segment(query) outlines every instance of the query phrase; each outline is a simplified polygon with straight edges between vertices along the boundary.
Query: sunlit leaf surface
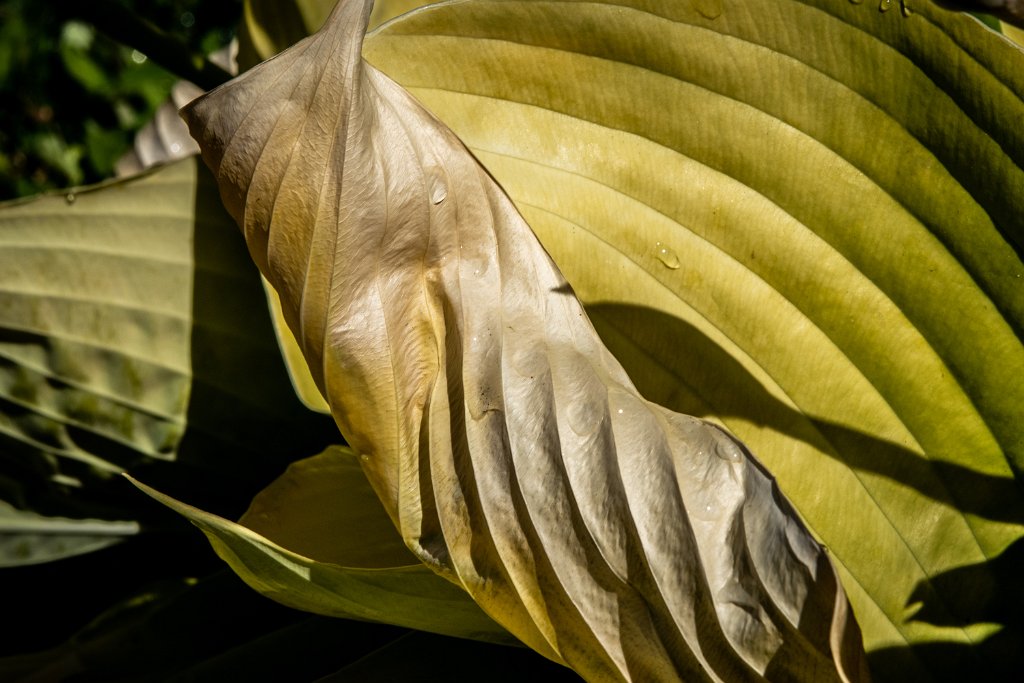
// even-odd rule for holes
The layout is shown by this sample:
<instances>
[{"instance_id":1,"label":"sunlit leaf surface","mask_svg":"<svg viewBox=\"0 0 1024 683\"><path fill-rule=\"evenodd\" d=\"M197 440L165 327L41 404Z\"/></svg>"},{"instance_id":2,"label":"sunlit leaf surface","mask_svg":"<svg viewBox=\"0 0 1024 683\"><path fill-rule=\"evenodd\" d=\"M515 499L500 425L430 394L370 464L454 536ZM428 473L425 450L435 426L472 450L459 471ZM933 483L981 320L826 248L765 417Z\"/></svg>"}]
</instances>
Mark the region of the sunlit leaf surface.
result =
<instances>
[{"instance_id":1,"label":"sunlit leaf surface","mask_svg":"<svg viewBox=\"0 0 1024 683\"><path fill-rule=\"evenodd\" d=\"M863 676L860 637L826 554L809 536L760 464L724 429L641 400L619 363L602 346L571 289L504 194L456 138L391 81L360 60L361 39L371 6L357 0L339 4L322 31L184 108L183 114L218 179L224 204L242 228L254 259L281 297L282 310L341 429L407 545L425 564L464 589L497 621L543 655L566 663L590 680L759 680L761 676L820 681Z\"/></svg>"},{"instance_id":2,"label":"sunlit leaf surface","mask_svg":"<svg viewBox=\"0 0 1024 683\"><path fill-rule=\"evenodd\" d=\"M640 1L615 3L468 2L432 7L401 19L366 39L365 55L452 127L508 191L582 299L604 339L647 398L682 411L722 421L760 456L837 563L878 670L896 679L976 675L987 667L1012 666L1022 632L1021 608L999 609L997 595L1019 595L1007 566L1017 562L1024 519L1020 485L1024 454L1024 269L1020 256L1024 243L1024 56L1019 48L972 19L922 2Z\"/></svg>"}]
</instances>

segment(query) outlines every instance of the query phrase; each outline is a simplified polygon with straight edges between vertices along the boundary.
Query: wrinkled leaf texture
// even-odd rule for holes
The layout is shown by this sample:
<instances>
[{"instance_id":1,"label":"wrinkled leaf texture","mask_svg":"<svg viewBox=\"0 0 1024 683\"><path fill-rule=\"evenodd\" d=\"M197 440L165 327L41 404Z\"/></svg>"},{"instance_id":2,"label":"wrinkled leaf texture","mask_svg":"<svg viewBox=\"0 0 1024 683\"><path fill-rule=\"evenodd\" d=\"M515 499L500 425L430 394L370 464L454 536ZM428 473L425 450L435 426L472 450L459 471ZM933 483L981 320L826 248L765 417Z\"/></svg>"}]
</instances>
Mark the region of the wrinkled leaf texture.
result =
<instances>
[{"instance_id":1,"label":"wrinkled leaf texture","mask_svg":"<svg viewBox=\"0 0 1024 683\"><path fill-rule=\"evenodd\" d=\"M509 193L584 302L603 338L646 397L681 412L719 419L757 452L836 562L865 636L875 674L895 680L998 678L1020 669L1024 622L1019 594L1024 506L1022 493L1024 376L1024 192L1024 53L970 17L923 2L660 2L644 0L608 3L470 2L439 5L404 17L367 38L366 59L401 83L457 133Z\"/></svg>"},{"instance_id":2,"label":"wrinkled leaf texture","mask_svg":"<svg viewBox=\"0 0 1024 683\"><path fill-rule=\"evenodd\" d=\"M425 564L469 593L493 618L538 651L594 680L664 680L857 679L865 675L858 629L825 551L809 535L759 463L722 428L659 407L642 399L614 357L604 348L567 283L503 192L454 136L396 84L362 60L360 52L371 2L341 1L322 31L186 107L183 113L219 183L224 204L242 227L254 260L281 296L283 310L339 426L408 546Z\"/></svg>"}]
</instances>

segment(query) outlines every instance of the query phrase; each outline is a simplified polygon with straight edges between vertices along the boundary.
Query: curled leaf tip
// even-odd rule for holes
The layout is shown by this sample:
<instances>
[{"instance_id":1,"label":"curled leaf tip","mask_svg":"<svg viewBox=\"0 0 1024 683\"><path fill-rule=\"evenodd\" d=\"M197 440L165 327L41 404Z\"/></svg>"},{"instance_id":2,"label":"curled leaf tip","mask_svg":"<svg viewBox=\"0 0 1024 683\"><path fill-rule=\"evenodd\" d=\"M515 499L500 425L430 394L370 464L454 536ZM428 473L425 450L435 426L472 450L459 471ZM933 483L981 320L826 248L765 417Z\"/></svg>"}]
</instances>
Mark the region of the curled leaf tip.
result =
<instances>
[{"instance_id":1,"label":"curled leaf tip","mask_svg":"<svg viewBox=\"0 0 1024 683\"><path fill-rule=\"evenodd\" d=\"M830 561L780 494L771 477L737 440L720 428L646 402L600 341L572 290L502 190L450 131L396 84L360 58L360 45L372 2L343 0L320 32L188 106L183 113L257 264L281 296L283 309L331 411L408 546L423 562L467 591L493 618L538 652L572 667L589 680L864 680L860 635Z\"/></svg>"}]
</instances>

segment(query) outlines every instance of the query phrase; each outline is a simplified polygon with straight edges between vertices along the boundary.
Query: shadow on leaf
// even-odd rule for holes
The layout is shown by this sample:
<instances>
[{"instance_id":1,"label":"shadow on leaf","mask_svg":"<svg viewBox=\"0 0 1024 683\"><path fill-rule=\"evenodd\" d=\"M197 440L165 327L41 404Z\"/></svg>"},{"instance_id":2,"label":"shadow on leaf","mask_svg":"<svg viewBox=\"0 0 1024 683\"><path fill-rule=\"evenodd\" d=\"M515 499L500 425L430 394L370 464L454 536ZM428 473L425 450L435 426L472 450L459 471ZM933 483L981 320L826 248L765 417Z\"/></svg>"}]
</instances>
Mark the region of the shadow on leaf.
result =
<instances>
[{"instance_id":1,"label":"shadow on leaf","mask_svg":"<svg viewBox=\"0 0 1024 683\"><path fill-rule=\"evenodd\" d=\"M729 353L691 324L656 310L615 304L587 305L587 311L606 344L624 366L644 397L677 411L704 417L742 418L817 447L853 469L878 474L915 490L921 495L969 514L1000 522L1024 524L1024 510L1018 485L1013 479L991 476L954 463L928 460L902 446L812 415L807 415L779 401ZM939 642L873 651L868 657L876 678L900 680L899 672L919 670L922 662L936 680L975 680L981 671L995 675L1021 664L1024 594L1019 578L1024 567L1024 541L1016 542L997 558L940 574L917 585L906 604L922 604L912 619L942 626L961 626L977 623L999 623L1004 629L975 647Z\"/></svg>"}]
</instances>

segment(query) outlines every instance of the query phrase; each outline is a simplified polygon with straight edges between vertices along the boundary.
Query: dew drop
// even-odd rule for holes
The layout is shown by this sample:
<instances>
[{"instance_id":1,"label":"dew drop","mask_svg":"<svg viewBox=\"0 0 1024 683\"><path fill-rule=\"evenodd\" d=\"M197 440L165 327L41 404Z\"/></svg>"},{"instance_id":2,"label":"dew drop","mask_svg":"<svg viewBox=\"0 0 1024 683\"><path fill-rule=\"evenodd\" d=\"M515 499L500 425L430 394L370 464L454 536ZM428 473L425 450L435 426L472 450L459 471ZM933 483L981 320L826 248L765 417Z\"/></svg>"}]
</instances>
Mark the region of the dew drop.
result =
<instances>
[{"instance_id":1,"label":"dew drop","mask_svg":"<svg viewBox=\"0 0 1024 683\"><path fill-rule=\"evenodd\" d=\"M689 509L691 515L699 520L712 521L715 519L715 514L716 510L714 505L710 502L705 500L699 500L693 507Z\"/></svg>"},{"instance_id":2,"label":"dew drop","mask_svg":"<svg viewBox=\"0 0 1024 683\"><path fill-rule=\"evenodd\" d=\"M879 12L885 13L891 9L892 5L892 0L881 0L879 6Z\"/></svg>"},{"instance_id":3,"label":"dew drop","mask_svg":"<svg viewBox=\"0 0 1024 683\"><path fill-rule=\"evenodd\" d=\"M76 200L77 198L74 192L70 192L65 195L65 200L67 204L72 205Z\"/></svg>"},{"instance_id":4,"label":"dew drop","mask_svg":"<svg viewBox=\"0 0 1024 683\"><path fill-rule=\"evenodd\" d=\"M485 259L464 259L462 267L464 273L468 274L471 273L473 277L480 278L487 274L491 263Z\"/></svg>"},{"instance_id":5,"label":"dew drop","mask_svg":"<svg viewBox=\"0 0 1024 683\"><path fill-rule=\"evenodd\" d=\"M170 151L172 154L176 154L180 152L181 148L181 147L180 143L176 142L175 142L170 145Z\"/></svg>"},{"instance_id":6,"label":"dew drop","mask_svg":"<svg viewBox=\"0 0 1024 683\"><path fill-rule=\"evenodd\" d=\"M698 13L704 18L712 20L716 19L722 14L722 5L721 0L695 0L695 7Z\"/></svg>"},{"instance_id":7,"label":"dew drop","mask_svg":"<svg viewBox=\"0 0 1024 683\"><path fill-rule=\"evenodd\" d=\"M544 372L546 365L546 360L543 353L538 347L532 347L521 348L514 351L511 356L511 364L518 374L526 378L532 379Z\"/></svg>"},{"instance_id":8,"label":"dew drop","mask_svg":"<svg viewBox=\"0 0 1024 683\"><path fill-rule=\"evenodd\" d=\"M676 253L669 247L660 242L656 242L656 255L659 261L666 267L672 270L678 269L680 266L680 261Z\"/></svg>"},{"instance_id":9,"label":"dew drop","mask_svg":"<svg viewBox=\"0 0 1024 683\"><path fill-rule=\"evenodd\" d=\"M859 5L862 4L863 0L849 0L851 4Z\"/></svg>"},{"instance_id":10,"label":"dew drop","mask_svg":"<svg viewBox=\"0 0 1024 683\"><path fill-rule=\"evenodd\" d=\"M366 462L370 461L370 457L369 455L364 453L359 456L361 461Z\"/></svg>"},{"instance_id":11,"label":"dew drop","mask_svg":"<svg viewBox=\"0 0 1024 683\"><path fill-rule=\"evenodd\" d=\"M737 463L742 460L742 452L737 444L731 440L722 439L715 442L714 450L716 455L722 459L730 462Z\"/></svg>"},{"instance_id":12,"label":"dew drop","mask_svg":"<svg viewBox=\"0 0 1024 683\"><path fill-rule=\"evenodd\" d=\"M580 436L587 436L595 432L600 424L603 412L599 402L592 400L579 400L571 403L567 410L567 419L572 430Z\"/></svg>"},{"instance_id":13,"label":"dew drop","mask_svg":"<svg viewBox=\"0 0 1024 683\"><path fill-rule=\"evenodd\" d=\"M908 4L908 0L900 0L900 7L902 16L907 17L911 16L912 12Z\"/></svg>"},{"instance_id":14,"label":"dew drop","mask_svg":"<svg viewBox=\"0 0 1024 683\"><path fill-rule=\"evenodd\" d=\"M437 205L443 202L447 197L448 190L447 185L443 178L439 177L435 177L433 180L433 184L431 190L431 200L434 205Z\"/></svg>"}]
</instances>

